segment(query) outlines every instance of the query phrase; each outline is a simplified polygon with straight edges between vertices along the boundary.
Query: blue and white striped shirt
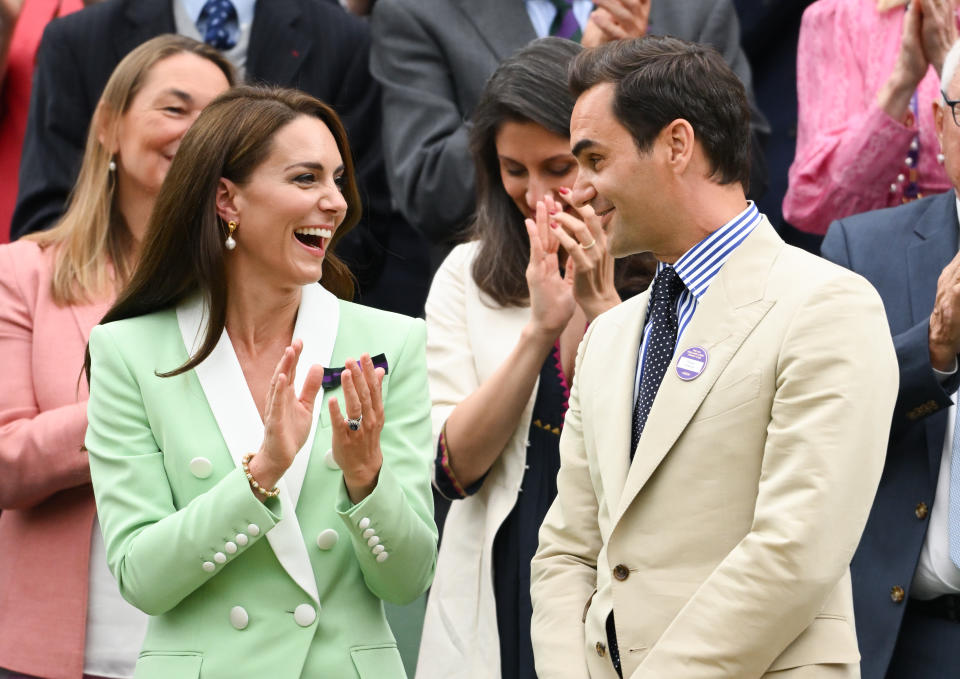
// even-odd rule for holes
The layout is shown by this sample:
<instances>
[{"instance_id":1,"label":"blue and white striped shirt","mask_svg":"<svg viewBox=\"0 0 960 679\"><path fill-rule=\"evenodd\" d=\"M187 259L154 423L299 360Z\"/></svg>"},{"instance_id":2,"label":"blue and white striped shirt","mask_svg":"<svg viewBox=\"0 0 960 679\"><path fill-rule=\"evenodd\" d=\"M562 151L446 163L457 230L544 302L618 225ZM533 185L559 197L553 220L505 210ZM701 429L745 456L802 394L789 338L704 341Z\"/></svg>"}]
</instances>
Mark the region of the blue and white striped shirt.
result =
<instances>
[{"instance_id":1,"label":"blue and white striped shirt","mask_svg":"<svg viewBox=\"0 0 960 679\"><path fill-rule=\"evenodd\" d=\"M677 302L678 331L674 351L696 310L698 302L706 293L710 284L732 253L750 234L759 223L761 215L751 200L745 210L690 249L674 263L673 267L685 286ZM642 378L642 368L650 330L648 302L647 313L636 371L634 403L638 397ZM657 274L668 265L658 262Z\"/></svg>"}]
</instances>

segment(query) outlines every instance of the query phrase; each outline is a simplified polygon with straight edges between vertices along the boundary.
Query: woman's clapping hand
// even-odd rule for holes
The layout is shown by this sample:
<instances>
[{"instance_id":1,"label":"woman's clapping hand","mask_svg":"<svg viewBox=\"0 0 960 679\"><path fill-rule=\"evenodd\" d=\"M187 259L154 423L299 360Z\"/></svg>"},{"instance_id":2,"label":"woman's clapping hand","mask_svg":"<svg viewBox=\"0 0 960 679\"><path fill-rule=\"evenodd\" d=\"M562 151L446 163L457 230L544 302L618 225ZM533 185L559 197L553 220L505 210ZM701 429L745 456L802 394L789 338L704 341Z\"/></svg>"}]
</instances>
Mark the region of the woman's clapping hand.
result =
<instances>
[{"instance_id":1,"label":"woman's clapping hand","mask_svg":"<svg viewBox=\"0 0 960 679\"><path fill-rule=\"evenodd\" d=\"M561 189L561 197L577 212L577 216L563 211L551 197L547 197L547 208L551 215L554 233L567 254L566 278L572 278L574 298L586 315L588 322L592 322L598 315L621 302L614 283L614 259L607 248L607 237L599 219L590 205L576 206L569 200L570 193Z\"/></svg>"},{"instance_id":2,"label":"woman's clapping hand","mask_svg":"<svg viewBox=\"0 0 960 679\"><path fill-rule=\"evenodd\" d=\"M561 276L558 255L560 243L554 230L549 225L548 205L543 201L538 201L534 220L526 218L525 223L528 233L530 245L530 257L526 272L534 330L550 338L551 343L560 334L573 315L576 303L573 293L572 278Z\"/></svg>"},{"instance_id":3,"label":"woman's clapping hand","mask_svg":"<svg viewBox=\"0 0 960 679\"><path fill-rule=\"evenodd\" d=\"M260 486L267 489L273 488L290 465L309 435L313 417L314 402L322 384L323 368L318 365L311 366L299 396L295 392L294 385L297 363L304 344L297 338L285 350L275 370L269 386L264 415L264 438L260 449L250 462L249 467L251 473Z\"/></svg>"},{"instance_id":4,"label":"woman's clapping hand","mask_svg":"<svg viewBox=\"0 0 960 679\"><path fill-rule=\"evenodd\" d=\"M363 353L359 363L349 358L345 363L345 369L341 376L345 409L342 414L337 398L329 399L329 411L331 416L333 432L332 448L334 458L343 473L344 481L349 497L354 504L358 503L373 491L376 486L383 459L380 444L380 436L384 423L384 410L382 398L382 383L385 373L384 368L375 368L369 354ZM352 420L357 429L351 427L346 418Z\"/></svg>"}]
</instances>

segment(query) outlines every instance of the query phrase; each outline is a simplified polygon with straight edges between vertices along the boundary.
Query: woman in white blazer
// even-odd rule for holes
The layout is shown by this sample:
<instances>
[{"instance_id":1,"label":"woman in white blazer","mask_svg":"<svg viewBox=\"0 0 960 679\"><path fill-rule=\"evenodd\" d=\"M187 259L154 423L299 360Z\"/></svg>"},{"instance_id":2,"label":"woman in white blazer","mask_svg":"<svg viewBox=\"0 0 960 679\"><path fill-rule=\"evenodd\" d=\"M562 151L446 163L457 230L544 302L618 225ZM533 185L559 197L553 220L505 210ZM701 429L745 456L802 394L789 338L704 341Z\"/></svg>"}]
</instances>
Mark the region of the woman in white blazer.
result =
<instances>
[{"instance_id":1,"label":"woman in white blazer","mask_svg":"<svg viewBox=\"0 0 960 679\"><path fill-rule=\"evenodd\" d=\"M617 289L635 294L647 286L653 268L644 256L613 265L600 219L589 206L573 206L566 200L577 173L577 161L570 152L568 131L573 102L566 85L566 67L581 46L555 37L534 41L501 64L488 83L473 118L471 145L477 169L478 207L472 241L454 249L436 274L427 303L427 357L436 448L435 487L453 502L447 520L434 584L429 598L417 671L418 678L475 677L513 679L535 677L530 635L529 561L536 549L538 528L556 493L560 435L576 351L589 321L621 301Z\"/></svg>"}]
</instances>

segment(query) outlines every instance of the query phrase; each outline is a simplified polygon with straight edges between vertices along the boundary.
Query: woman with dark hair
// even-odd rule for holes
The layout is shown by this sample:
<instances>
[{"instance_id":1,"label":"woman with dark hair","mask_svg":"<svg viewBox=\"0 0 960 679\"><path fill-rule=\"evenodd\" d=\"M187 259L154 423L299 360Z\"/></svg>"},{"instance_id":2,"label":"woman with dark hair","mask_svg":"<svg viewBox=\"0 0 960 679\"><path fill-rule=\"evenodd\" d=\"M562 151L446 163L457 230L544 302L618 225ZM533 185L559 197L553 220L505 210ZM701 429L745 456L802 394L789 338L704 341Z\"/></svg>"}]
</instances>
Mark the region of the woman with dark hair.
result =
<instances>
[{"instance_id":1,"label":"woman with dark hair","mask_svg":"<svg viewBox=\"0 0 960 679\"><path fill-rule=\"evenodd\" d=\"M126 599L152 616L137 667L136 677L197 677L202 676L351 677L372 678L405 676L400 656L383 612L382 600L404 604L418 597L430 584L437 555L429 482L430 432L423 322L351 304L352 275L330 250L359 219L359 199L343 124L328 106L301 92L240 87L213 101L183 140L157 202L140 265L127 289L91 334L87 367L91 383L86 443L109 564ZM315 407L321 391L329 400L327 408Z\"/></svg>"},{"instance_id":2,"label":"woman with dark hair","mask_svg":"<svg viewBox=\"0 0 960 679\"><path fill-rule=\"evenodd\" d=\"M0 667L17 673L10 677L34 676L52 679L78 679L82 676L131 677L147 618L122 599L106 563L83 442L87 425L87 383L77 382L88 335L129 279L137 263L147 231L147 220L181 139L203 107L232 84L234 76L231 64L213 47L182 36L166 35L147 41L129 53L115 68L103 90L91 123L77 182L65 213L54 227L0 247L0 435Z\"/></svg>"},{"instance_id":3,"label":"woman with dark hair","mask_svg":"<svg viewBox=\"0 0 960 679\"><path fill-rule=\"evenodd\" d=\"M575 208L567 202L578 168L569 146L569 122L574 102L567 88L566 68L581 46L555 37L535 41L502 63L490 80L472 119L471 146L477 169L478 209L471 242L455 248L436 274L427 303L428 359L435 444L435 487L454 502L447 518L435 582L429 599L418 668L419 677L535 677L530 638L529 562L536 548L538 528L556 493L559 442L577 347L589 322L627 296L645 289L654 269L646 256L613 263L599 219L590 207Z\"/></svg>"}]
</instances>

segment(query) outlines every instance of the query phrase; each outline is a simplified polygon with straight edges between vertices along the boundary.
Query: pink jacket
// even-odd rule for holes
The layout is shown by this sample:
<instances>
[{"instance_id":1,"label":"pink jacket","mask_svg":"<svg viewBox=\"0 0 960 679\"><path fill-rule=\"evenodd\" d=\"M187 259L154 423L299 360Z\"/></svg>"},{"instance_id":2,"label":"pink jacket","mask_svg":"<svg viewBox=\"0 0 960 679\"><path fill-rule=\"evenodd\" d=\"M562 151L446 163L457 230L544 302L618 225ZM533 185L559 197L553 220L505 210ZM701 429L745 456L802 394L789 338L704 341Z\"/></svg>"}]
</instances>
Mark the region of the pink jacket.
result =
<instances>
[{"instance_id":1,"label":"pink jacket","mask_svg":"<svg viewBox=\"0 0 960 679\"><path fill-rule=\"evenodd\" d=\"M0 176L5 178L0 185L0 244L9 241L9 227L16 201L18 182L18 170L28 114L33 71L36 54L44 28L52 20L83 8L83 0L25 0L10 41L6 74L2 78L3 86L0 90L0 155Z\"/></svg>"},{"instance_id":2,"label":"pink jacket","mask_svg":"<svg viewBox=\"0 0 960 679\"><path fill-rule=\"evenodd\" d=\"M876 105L876 94L892 71L899 49L904 11L902 6L878 14L875 0L818 0L803 13L798 49L798 132L796 156L789 172L789 186L782 205L785 220L808 233L824 234L832 220L902 202L902 188L891 194L890 186L907 170L904 161L916 131L889 117ZM931 105L939 96L939 80L932 67L918 86L919 159L917 184L922 195L944 192L951 187L945 172L935 159L939 151Z\"/></svg>"},{"instance_id":3,"label":"pink jacket","mask_svg":"<svg viewBox=\"0 0 960 679\"><path fill-rule=\"evenodd\" d=\"M87 384L81 377L83 357L89 333L109 307L109 300L83 306L59 307L50 299L53 247L42 251L35 242L20 241L0 246L0 422L0 649L0 667L53 679L76 679L82 676L87 604L89 550L95 509L86 453L81 450L86 427Z\"/></svg>"}]
</instances>

